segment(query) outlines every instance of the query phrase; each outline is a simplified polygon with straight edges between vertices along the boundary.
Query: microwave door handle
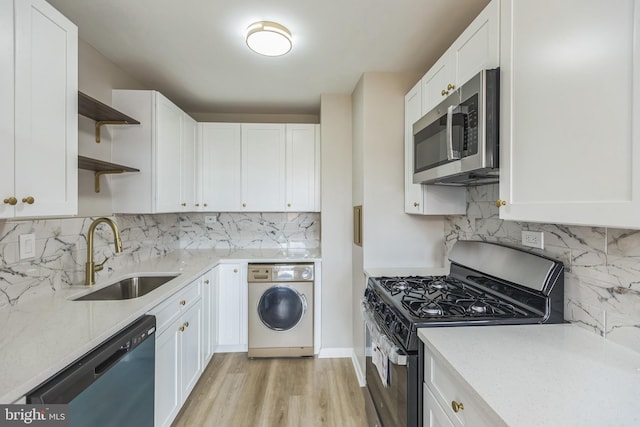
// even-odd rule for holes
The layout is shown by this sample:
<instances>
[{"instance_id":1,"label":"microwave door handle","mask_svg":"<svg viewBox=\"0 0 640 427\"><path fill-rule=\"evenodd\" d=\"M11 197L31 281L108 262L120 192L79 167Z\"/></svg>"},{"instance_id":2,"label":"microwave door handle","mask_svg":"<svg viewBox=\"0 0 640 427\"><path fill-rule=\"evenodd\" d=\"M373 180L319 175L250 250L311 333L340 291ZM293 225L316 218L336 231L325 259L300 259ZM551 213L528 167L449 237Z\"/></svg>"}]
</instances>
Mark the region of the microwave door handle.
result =
<instances>
[{"instance_id":1,"label":"microwave door handle","mask_svg":"<svg viewBox=\"0 0 640 427\"><path fill-rule=\"evenodd\" d=\"M458 107L458 105L452 105L447 108L446 132L447 144L447 158L449 161L456 160L460 159L460 152L453 149L453 116L455 111Z\"/></svg>"}]
</instances>

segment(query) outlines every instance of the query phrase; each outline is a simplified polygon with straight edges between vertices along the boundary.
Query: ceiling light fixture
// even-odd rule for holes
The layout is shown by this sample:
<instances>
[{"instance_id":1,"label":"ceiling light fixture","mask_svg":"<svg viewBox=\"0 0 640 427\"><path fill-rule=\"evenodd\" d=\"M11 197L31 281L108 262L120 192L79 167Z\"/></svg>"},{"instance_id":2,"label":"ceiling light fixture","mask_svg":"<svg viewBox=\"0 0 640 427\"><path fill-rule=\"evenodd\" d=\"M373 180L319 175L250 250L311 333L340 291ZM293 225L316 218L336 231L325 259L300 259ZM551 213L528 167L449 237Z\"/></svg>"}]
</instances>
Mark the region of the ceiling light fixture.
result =
<instances>
[{"instance_id":1,"label":"ceiling light fixture","mask_svg":"<svg viewBox=\"0 0 640 427\"><path fill-rule=\"evenodd\" d=\"M287 28L277 23L269 21L260 21L252 24L247 28L246 43L250 49L259 54L267 56L280 56L289 52L292 47L291 33Z\"/></svg>"}]
</instances>

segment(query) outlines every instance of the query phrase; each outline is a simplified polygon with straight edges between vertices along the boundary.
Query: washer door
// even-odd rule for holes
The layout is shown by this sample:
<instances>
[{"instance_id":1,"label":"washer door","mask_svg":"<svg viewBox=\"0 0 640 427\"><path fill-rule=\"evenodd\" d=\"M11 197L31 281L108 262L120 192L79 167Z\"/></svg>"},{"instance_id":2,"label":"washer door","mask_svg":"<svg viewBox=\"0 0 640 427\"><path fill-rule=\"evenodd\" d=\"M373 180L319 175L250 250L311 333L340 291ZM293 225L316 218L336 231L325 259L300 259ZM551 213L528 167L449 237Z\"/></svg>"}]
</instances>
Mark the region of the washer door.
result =
<instances>
[{"instance_id":1,"label":"washer door","mask_svg":"<svg viewBox=\"0 0 640 427\"><path fill-rule=\"evenodd\" d=\"M273 286L265 291L262 295L258 303L257 310L259 317L263 324L270 329L277 331L286 331L295 327L302 319L307 309L307 305L306 298L296 290L285 286Z\"/></svg>"}]
</instances>

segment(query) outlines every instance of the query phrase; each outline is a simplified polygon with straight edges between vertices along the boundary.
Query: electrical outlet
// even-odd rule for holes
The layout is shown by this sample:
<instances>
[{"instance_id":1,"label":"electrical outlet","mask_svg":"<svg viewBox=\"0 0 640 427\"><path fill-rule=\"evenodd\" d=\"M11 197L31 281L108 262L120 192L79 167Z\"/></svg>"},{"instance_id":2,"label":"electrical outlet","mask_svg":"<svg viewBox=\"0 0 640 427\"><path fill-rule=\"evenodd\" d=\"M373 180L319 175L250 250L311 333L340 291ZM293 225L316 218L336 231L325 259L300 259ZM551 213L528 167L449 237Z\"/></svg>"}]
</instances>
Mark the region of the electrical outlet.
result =
<instances>
[{"instance_id":1,"label":"electrical outlet","mask_svg":"<svg viewBox=\"0 0 640 427\"><path fill-rule=\"evenodd\" d=\"M544 248L544 232L522 231L522 244L525 246L537 248L542 249Z\"/></svg>"},{"instance_id":2,"label":"electrical outlet","mask_svg":"<svg viewBox=\"0 0 640 427\"><path fill-rule=\"evenodd\" d=\"M35 257L35 234L32 233L28 234L24 234L19 236L19 250L20 260L31 258Z\"/></svg>"}]
</instances>

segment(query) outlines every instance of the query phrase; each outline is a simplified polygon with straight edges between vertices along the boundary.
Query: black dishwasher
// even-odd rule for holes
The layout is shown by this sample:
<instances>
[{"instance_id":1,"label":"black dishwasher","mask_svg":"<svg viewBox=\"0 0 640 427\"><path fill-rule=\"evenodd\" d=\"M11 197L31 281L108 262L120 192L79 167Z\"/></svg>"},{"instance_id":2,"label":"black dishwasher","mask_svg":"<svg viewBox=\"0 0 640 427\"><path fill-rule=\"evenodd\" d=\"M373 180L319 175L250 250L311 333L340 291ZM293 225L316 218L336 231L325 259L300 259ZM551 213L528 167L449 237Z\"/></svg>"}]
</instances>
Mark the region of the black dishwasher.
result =
<instances>
[{"instance_id":1,"label":"black dishwasher","mask_svg":"<svg viewBox=\"0 0 640 427\"><path fill-rule=\"evenodd\" d=\"M104 343L69 366L52 378L27 395L27 404L69 404L69 426L86 427L84 426L153 427L154 421L155 322L155 316L145 315L131 324Z\"/></svg>"}]
</instances>

